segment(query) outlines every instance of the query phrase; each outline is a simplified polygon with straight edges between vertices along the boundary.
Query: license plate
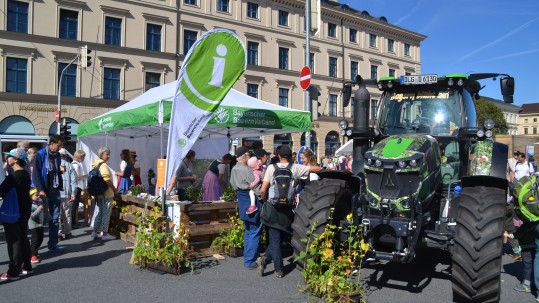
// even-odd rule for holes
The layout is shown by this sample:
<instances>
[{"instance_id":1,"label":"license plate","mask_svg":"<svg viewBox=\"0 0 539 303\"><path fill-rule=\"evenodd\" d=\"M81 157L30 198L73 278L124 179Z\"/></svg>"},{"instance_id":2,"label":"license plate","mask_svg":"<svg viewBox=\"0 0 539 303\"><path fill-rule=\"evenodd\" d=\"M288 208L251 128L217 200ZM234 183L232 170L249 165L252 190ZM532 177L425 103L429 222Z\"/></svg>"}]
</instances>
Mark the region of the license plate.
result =
<instances>
[{"instance_id":1,"label":"license plate","mask_svg":"<svg viewBox=\"0 0 539 303\"><path fill-rule=\"evenodd\" d=\"M439 80L437 80L437 75L417 75L415 76L401 76L400 81L401 84L405 85L424 84L428 84L435 83Z\"/></svg>"}]
</instances>

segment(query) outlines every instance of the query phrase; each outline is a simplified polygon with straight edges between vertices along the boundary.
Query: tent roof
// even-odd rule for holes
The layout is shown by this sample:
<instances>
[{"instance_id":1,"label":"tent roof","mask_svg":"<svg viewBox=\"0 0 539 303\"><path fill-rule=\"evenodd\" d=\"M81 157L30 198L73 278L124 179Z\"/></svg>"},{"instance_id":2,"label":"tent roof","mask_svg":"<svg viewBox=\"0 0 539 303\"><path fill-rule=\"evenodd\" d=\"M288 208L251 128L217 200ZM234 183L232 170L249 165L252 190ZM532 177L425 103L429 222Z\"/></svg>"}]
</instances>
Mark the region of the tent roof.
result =
<instances>
[{"instance_id":1,"label":"tent roof","mask_svg":"<svg viewBox=\"0 0 539 303\"><path fill-rule=\"evenodd\" d=\"M283 107L256 99L231 89L201 134L199 138L210 138L226 136L237 137L247 137L288 132L303 132L311 129L310 114L307 112ZM161 129L158 119L159 105L163 100L164 129L168 132L168 123L170 119L174 94L177 82L175 81L152 89L123 105L95 118L83 123L78 126L78 137L101 133L113 133L117 135L135 138L159 135Z\"/></svg>"}]
</instances>

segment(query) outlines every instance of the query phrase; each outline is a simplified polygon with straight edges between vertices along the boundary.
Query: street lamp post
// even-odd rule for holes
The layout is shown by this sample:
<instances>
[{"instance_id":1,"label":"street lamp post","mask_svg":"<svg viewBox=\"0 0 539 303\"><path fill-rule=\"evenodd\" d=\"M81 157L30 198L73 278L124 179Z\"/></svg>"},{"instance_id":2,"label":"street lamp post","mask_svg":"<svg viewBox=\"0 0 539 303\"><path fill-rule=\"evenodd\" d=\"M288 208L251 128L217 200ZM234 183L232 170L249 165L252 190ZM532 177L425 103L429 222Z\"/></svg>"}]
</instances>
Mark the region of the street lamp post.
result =
<instances>
[{"instance_id":1,"label":"street lamp post","mask_svg":"<svg viewBox=\"0 0 539 303\"><path fill-rule=\"evenodd\" d=\"M61 118L62 112L61 103L62 87L63 77L66 71L69 67L71 65L80 57L80 48L77 52L77 56L62 70L59 80L58 93L58 98L57 105L58 110L57 125L57 134L61 136Z\"/></svg>"}]
</instances>

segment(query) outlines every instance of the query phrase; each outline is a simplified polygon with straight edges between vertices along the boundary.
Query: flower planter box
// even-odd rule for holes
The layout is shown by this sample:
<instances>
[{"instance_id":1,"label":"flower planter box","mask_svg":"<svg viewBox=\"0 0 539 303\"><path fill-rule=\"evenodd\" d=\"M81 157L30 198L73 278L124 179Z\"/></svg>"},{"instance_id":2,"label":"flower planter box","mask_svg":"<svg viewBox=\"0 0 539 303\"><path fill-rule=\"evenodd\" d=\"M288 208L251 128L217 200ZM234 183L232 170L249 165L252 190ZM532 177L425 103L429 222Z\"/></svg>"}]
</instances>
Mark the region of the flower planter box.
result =
<instances>
[{"instance_id":1,"label":"flower planter box","mask_svg":"<svg viewBox=\"0 0 539 303\"><path fill-rule=\"evenodd\" d=\"M179 275L182 271L183 267L179 267L179 268L176 266L170 267L165 265L161 263L147 263L146 266L148 268L159 271L176 275Z\"/></svg>"},{"instance_id":2,"label":"flower planter box","mask_svg":"<svg viewBox=\"0 0 539 303\"><path fill-rule=\"evenodd\" d=\"M228 252L228 255L235 258L238 257L242 257L244 253L244 248L235 247L231 247Z\"/></svg>"}]
</instances>

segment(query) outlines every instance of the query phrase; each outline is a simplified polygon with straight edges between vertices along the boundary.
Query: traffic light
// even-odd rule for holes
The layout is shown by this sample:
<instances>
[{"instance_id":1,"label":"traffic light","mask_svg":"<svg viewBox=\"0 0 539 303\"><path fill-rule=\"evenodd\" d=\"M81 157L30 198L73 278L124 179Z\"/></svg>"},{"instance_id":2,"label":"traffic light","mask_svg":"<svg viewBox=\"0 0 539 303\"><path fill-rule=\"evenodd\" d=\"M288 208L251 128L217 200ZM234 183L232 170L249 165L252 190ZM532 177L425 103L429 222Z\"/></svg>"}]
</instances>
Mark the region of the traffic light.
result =
<instances>
[{"instance_id":1,"label":"traffic light","mask_svg":"<svg viewBox=\"0 0 539 303\"><path fill-rule=\"evenodd\" d=\"M92 64L92 60L91 62L92 57L90 55L92 51L90 49L89 50L87 45L86 45L81 48L81 64L82 68L87 68L91 66Z\"/></svg>"},{"instance_id":2,"label":"traffic light","mask_svg":"<svg viewBox=\"0 0 539 303\"><path fill-rule=\"evenodd\" d=\"M71 130L70 132L72 120L64 118L63 117L60 126L60 132L62 137L65 143L66 142L71 141L72 137L71 136Z\"/></svg>"},{"instance_id":3,"label":"traffic light","mask_svg":"<svg viewBox=\"0 0 539 303\"><path fill-rule=\"evenodd\" d=\"M312 116L313 120L317 120L320 115L318 111L319 107L321 107L321 103L318 101L319 97L321 94L319 90L319 89L314 86L310 86L309 89L309 95L312 103L311 104Z\"/></svg>"}]
</instances>

